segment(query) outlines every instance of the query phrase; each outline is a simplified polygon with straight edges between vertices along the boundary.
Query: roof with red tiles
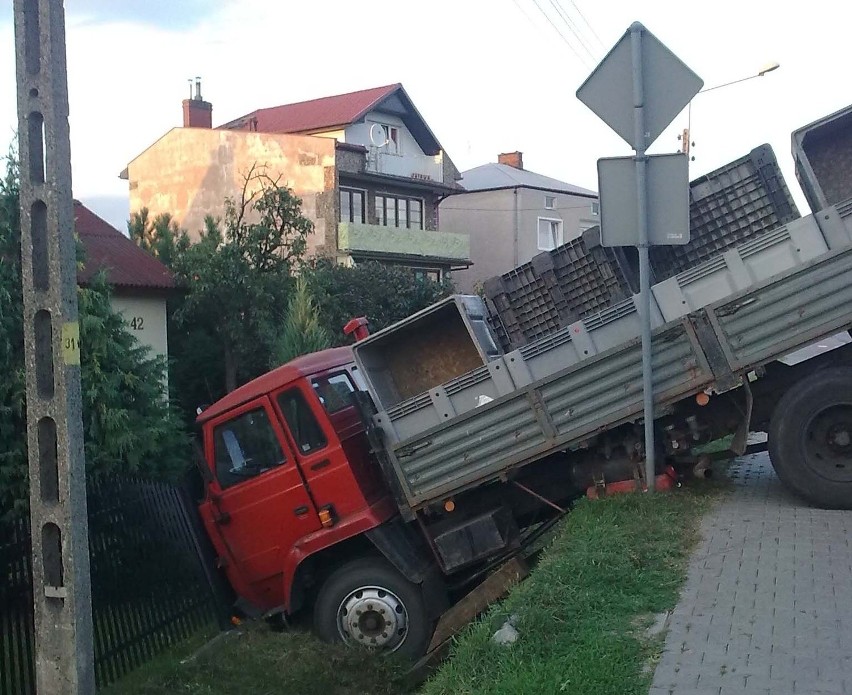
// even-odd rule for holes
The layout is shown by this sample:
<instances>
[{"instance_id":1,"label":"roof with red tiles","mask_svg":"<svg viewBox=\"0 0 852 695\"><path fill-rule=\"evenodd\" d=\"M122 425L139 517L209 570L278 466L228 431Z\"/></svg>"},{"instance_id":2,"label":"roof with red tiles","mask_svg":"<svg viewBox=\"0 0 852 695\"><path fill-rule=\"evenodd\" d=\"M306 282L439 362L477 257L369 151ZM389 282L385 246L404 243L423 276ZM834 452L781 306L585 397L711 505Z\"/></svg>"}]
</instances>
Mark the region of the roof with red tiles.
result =
<instances>
[{"instance_id":1,"label":"roof with red tiles","mask_svg":"<svg viewBox=\"0 0 852 695\"><path fill-rule=\"evenodd\" d=\"M221 126L226 129L248 129L260 132L279 133L296 133L348 125L358 120L387 98L402 88L400 83L311 100L268 108L259 109Z\"/></svg>"},{"instance_id":2,"label":"roof with red tiles","mask_svg":"<svg viewBox=\"0 0 852 695\"><path fill-rule=\"evenodd\" d=\"M78 282L84 286L102 269L106 271L108 282L115 287L121 288L171 290L176 287L174 277L167 267L154 257L140 248L130 239L75 199L74 204L75 230L85 248L85 263L83 268L78 271Z\"/></svg>"},{"instance_id":3,"label":"roof with red tiles","mask_svg":"<svg viewBox=\"0 0 852 695\"><path fill-rule=\"evenodd\" d=\"M296 134L311 134L345 127L364 120L367 114L373 111L390 114L401 119L426 155L437 155L442 149L440 144L418 111L400 83L390 85L257 110L219 126L220 129L243 130L265 133Z\"/></svg>"}]
</instances>

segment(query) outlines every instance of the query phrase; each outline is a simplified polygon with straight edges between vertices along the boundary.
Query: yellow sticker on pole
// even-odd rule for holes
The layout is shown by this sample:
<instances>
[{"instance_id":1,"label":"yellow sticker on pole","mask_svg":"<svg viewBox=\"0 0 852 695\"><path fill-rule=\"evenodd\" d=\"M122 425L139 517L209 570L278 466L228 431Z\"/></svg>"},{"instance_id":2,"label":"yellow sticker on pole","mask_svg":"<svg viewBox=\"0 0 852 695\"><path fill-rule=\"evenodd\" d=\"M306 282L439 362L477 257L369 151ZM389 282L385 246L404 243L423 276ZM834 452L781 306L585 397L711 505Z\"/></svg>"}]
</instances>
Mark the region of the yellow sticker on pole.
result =
<instances>
[{"instance_id":1,"label":"yellow sticker on pole","mask_svg":"<svg viewBox=\"0 0 852 695\"><path fill-rule=\"evenodd\" d=\"M79 326L79 322L69 322L62 325L62 353L64 365L80 365L80 347Z\"/></svg>"}]
</instances>

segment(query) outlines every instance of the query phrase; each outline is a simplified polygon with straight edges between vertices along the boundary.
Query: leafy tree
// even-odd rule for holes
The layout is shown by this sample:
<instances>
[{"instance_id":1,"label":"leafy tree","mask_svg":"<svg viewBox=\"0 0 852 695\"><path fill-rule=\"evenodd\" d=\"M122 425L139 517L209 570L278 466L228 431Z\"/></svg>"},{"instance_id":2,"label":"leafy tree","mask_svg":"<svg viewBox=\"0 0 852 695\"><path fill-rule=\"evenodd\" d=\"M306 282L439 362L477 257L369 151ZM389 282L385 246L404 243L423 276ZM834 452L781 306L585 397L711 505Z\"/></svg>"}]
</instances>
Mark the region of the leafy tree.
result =
<instances>
[{"instance_id":1,"label":"leafy tree","mask_svg":"<svg viewBox=\"0 0 852 695\"><path fill-rule=\"evenodd\" d=\"M17 170L15 164L14 152L10 152L4 177L0 180L0 518L13 507L15 502L26 499L27 474L26 443L25 383L24 363L22 354L23 340L22 298L20 252L20 226Z\"/></svg>"},{"instance_id":2,"label":"leafy tree","mask_svg":"<svg viewBox=\"0 0 852 695\"><path fill-rule=\"evenodd\" d=\"M146 209L130 218L129 229L133 239L168 265L185 287L185 295L173 302L170 336L170 383L190 420L197 406L214 401L236 386L293 357L347 341L341 329L354 316L367 315L374 330L385 327L448 295L453 289L449 282L438 283L416 277L410 269L369 262L349 268L326 258L303 263L311 223L301 215L301 201L289 190L256 168L249 173L239 200L226 199L222 219L208 217L197 241L191 244L187 233L178 229L169 214L152 218ZM296 288L295 273L306 281Z\"/></svg>"},{"instance_id":3,"label":"leafy tree","mask_svg":"<svg viewBox=\"0 0 852 695\"><path fill-rule=\"evenodd\" d=\"M367 316L371 331L376 331L404 318L452 293L452 285L448 280L440 283L424 278L417 278L411 269L372 262L365 262L351 267L340 265L329 259L316 259L305 273L316 303L321 323L329 330L335 345L345 344L348 340L341 331L343 327L352 317Z\"/></svg>"},{"instance_id":4,"label":"leafy tree","mask_svg":"<svg viewBox=\"0 0 852 695\"><path fill-rule=\"evenodd\" d=\"M304 275L297 279L295 292L290 299L282 331L274 346L270 367L276 367L296 357L325 349L332 345L332 338L326 327L322 324Z\"/></svg>"},{"instance_id":5,"label":"leafy tree","mask_svg":"<svg viewBox=\"0 0 852 695\"><path fill-rule=\"evenodd\" d=\"M87 474L94 475L120 471L132 471L146 474L171 475L186 466L187 440L162 393L165 365L163 360L150 357L147 352L125 328L123 318L111 309L109 288L102 276L95 279L88 288L78 290L81 343L81 370L84 440ZM5 177L0 182L0 372L4 376L0 381L0 518L26 506L27 496L25 372L23 350L23 305L21 284L18 176L14 158L9 158Z\"/></svg>"},{"instance_id":6,"label":"leafy tree","mask_svg":"<svg viewBox=\"0 0 852 695\"><path fill-rule=\"evenodd\" d=\"M189 426L193 425L197 406L211 403L224 394L224 383L221 376L221 366L224 361L222 348L213 331L201 320L186 315L183 309L187 284L183 278L175 276L181 290L168 298L167 319L170 364L169 373L170 392L179 405L185 423ZM152 217L148 209L144 208L140 211L132 214L128 224L129 236L142 248L156 257L175 273L179 257L189 249L190 243L189 238L168 213Z\"/></svg>"},{"instance_id":7,"label":"leafy tree","mask_svg":"<svg viewBox=\"0 0 852 695\"><path fill-rule=\"evenodd\" d=\"M187 442L178 417L173 413L163 395L166 366L164 358L149 355L149 348L140 344L126 328L124 318L111 308L111 292L103 272L90 281L89 286L78 290L80 323L83 418L87 469L98 474L122 471L143 472L149 475L168 476L186 466Z\"/></svg>"},{"instance_id":8,"label":"leafy tree","mask_svg":"<svg viewBox=\"0 0 852 695\"><path fill-rule=\"evenodd\" d=\"M165 265L171 268L179 251L178 246L181 239L181 231L176 221L168 213L159 215L151 220L148 208L144 208L138 213L134 213L128 224L129 236L144 250L158 258Z\"/></svg>"},{"instance_id":9,"label":"leafy tree","mask_svg":"<svg viewBox=\"0 0 852 695\"><path fill-rule=\"evenodd\" d=\"M136 242L156 255L173 270L185 289L185 295L173 303L172 324L175 329L170 334L170 351L174 361L171 376L180 400L189 414L200 404L211 401L267 370L295 282L293 272L301 263L313 225L301 212L301 201L294 193L258 168L253 168L246 177L239 200L225 199L222 218L208 217L197 241L191 244L187 232L179 230L170 216L164 214L151 220L146 209L131 217L129 232Z\"/></svg>"}]
</instances>

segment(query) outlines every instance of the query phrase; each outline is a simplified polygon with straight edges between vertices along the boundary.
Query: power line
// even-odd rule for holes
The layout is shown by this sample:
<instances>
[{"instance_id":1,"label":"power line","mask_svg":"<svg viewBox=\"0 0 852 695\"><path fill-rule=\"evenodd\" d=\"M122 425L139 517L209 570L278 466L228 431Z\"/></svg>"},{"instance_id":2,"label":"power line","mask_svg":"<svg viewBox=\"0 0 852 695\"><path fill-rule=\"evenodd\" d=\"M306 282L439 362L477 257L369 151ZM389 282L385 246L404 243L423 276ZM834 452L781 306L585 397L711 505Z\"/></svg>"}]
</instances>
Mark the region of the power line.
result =
<instances>
[{"instance_id":1,"label":"power line","mask_svg":"<svg viewBox=\"0 0 852 695\"><path fill-rule=\"evenodd\" d=\"M554 8L562 21L576 38L589 56L594 61L595 57L585 40L581 35L579 29L575 23L556 0L550 0L551 4Z\"/></svg>"},{"instance_id":2,"label":"power line","mask_svg":"<svg viewBox=\"0 0 852 695\"><path fill-rule=\"evenodd\" d=\"M539 0L533 0L533 1L537 8L555 31L559 34L563 41L572 51L579 60L583 63L586 68L590 67L585 58L581 55L553 21L539 3Z\"/></svg>"},{"instance_id":3,"label":"power line","mask_svg":"<svg viewBox=\"0 0 852 695\"><path fill-rule=\"evenodd\" d=\"M533 20L522 6L518 0L512 0L518 9L526 18L529 23L535 28L537 28Z\"/></svg>"},{"instance_id":4,"label":"power line","mask_svg":"<svg viewBox=\"0 0 852 695\"><path fill-rule=\"evenodd\" d=\"M589 22L577 4L574 0L568 0L577 12L580 17L589 29L597 41L600 46L602 50L606 50L606 46L603 42L600 37Z\"/></svg>"}]
</instances>

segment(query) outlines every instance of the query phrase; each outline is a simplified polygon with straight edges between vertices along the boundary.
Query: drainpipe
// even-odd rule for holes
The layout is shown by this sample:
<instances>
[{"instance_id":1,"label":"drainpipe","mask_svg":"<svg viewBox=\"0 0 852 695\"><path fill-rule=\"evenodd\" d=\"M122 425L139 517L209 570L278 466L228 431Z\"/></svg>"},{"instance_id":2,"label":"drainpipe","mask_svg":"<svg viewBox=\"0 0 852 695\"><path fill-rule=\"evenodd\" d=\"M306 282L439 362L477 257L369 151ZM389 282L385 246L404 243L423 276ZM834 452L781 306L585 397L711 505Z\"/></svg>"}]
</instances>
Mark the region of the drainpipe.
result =
<instances>
[{"instance_id":1,"label":"drainpipe","mask_svg":"<svg viewBox=\"0 0 852 695\"><path fill-rule=\"evenodd\" d=\"M513 267L517 267L519 264L519 239L520 217L519 192L519 188L516 187L513 189L514 193L514 225L513 248Z\"/></svg>"}]
</instances>

